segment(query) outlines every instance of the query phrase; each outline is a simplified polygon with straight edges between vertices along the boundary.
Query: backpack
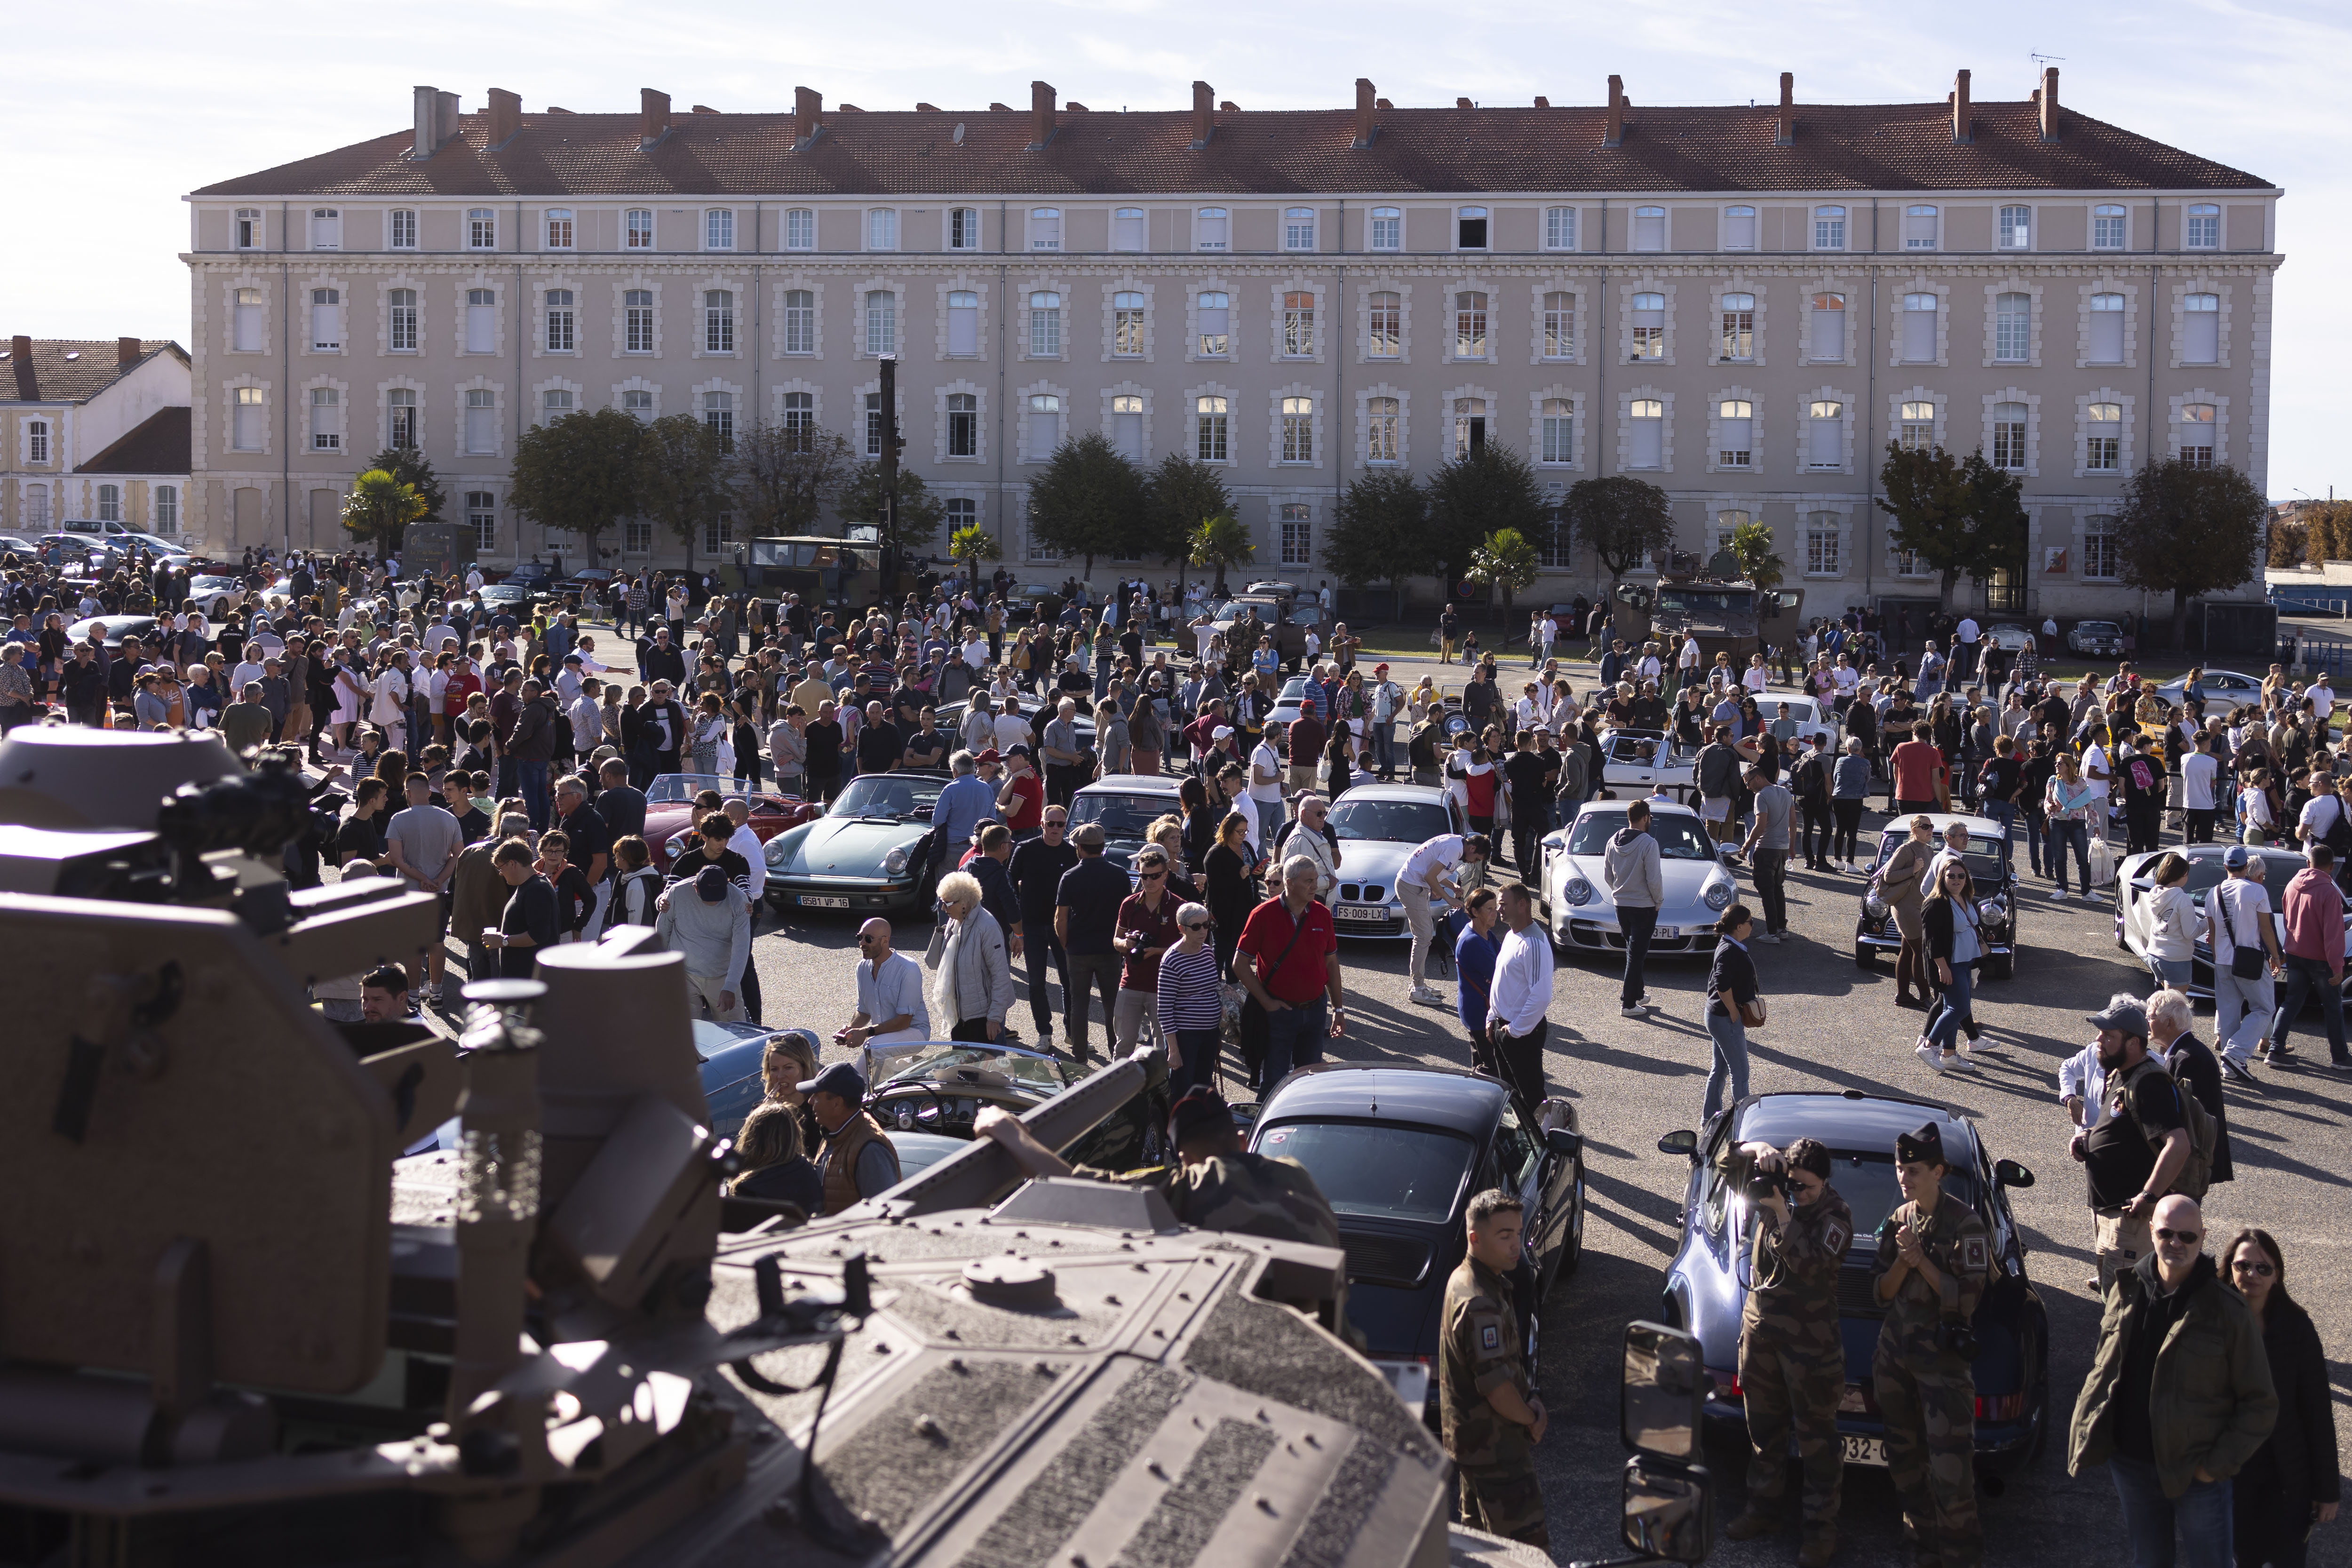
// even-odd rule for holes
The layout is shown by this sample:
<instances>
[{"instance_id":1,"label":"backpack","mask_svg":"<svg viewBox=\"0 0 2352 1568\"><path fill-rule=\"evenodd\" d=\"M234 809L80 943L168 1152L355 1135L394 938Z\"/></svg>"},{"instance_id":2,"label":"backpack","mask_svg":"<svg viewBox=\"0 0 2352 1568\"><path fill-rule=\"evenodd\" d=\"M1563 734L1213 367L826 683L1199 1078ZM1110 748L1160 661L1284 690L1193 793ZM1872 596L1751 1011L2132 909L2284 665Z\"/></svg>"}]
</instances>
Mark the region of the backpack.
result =
<instances>
[{"instance_id":1,"label":"backpack","mask_svg":"<svg viewBox=\"0 0 2352 1568\"><path fill-rule=\"evenodd\" d=\"M2166 1195L2182 1195L2200 1202L2210 1186L2219 1140L2219 1126L2192 1091L2174 1079L2164 1062L2151 1056L2125 1076L2120 1085L2122 1109L2138 1123L2132 1092L2143 1072L2150 1068L2172 1080L2190 1143L2190 1154ZM2162 1139L2148 1137L2142 1128L2143 1138L2153 1148L2159 1148Z\"/></svg>"}]
</instances>

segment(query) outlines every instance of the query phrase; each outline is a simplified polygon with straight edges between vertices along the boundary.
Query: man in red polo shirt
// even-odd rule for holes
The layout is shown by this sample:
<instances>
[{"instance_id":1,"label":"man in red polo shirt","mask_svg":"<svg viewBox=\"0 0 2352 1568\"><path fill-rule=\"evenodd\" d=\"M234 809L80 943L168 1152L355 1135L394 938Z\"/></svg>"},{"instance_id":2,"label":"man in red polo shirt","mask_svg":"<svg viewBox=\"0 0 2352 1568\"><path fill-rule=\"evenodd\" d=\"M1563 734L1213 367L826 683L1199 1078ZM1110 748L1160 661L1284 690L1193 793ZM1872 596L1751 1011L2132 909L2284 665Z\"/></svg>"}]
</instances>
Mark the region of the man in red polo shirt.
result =
<instances>
[{"instance_id":1,"label":"man in red polo shirt","mask_svg":"<svg viewBox=\"0 0 2352 1568\"><path fill-rule=\"evenodd\" d=\"M1915 731L1894 748L1889 759L1895 801L1893 810L1897 814L1937 811L1943 809L1938 799L1936 779L1945 765L1942 751Z\"/></svg>"},{"instance_id":2,"label":"man in red polo shirt","mask_svg":"<svg viewBox=\"0 0 2352 1568\"><path fill-rule=\"evenodd\" d=\"M1343 1035L1343 986L1333 921L1328 909L1315 899L1319 872L1317 861L1301 854L1284 862L1284 897L1266 900L1251 911L1238 941L1234 977L1244 985L1266 1016L1267 1050L1255 1090L1269 1091L1293 1069L1322 1060L1321 1038Z\"/></svg>"},{"instance_id":3,"label":"man in red polo shirt","mask_svg":"<svg viewBox=\"0 0 2352 1568\"><path fill-rule=\"evenodd\" d=\"M1019 841L1038 834L1045 803L1044 784L1032 766L1030 747L1016 744L1005 754L1006 777L997 795L997 805L1005 825ZM992 749L982 753L982 758L993 760L996 754Z\"/></svg>"}]
</instances>

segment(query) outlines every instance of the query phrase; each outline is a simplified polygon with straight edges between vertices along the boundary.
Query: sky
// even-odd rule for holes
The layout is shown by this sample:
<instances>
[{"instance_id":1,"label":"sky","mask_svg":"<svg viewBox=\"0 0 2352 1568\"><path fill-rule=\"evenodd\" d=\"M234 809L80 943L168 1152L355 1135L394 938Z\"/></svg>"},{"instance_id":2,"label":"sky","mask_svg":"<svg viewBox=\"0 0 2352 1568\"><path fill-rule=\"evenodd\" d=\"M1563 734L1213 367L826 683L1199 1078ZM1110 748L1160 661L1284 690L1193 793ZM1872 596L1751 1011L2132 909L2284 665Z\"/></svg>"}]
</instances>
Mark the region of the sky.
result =
<instances>
[{"instance_id":1,"label":"sky","mask_svg":"<svg viewBox=\"0 0 2352 1568\"><path fill-rule=\"evenodd\" d=\"M0 229L0 333L94 339L132 334L188 341L187 191L409 125L414 84L457 91L470 114L492 85L518 91L527 110L634 111L641 86L727 110L789 110L796 84L871 109L1027 103L1027 83L1041 79L1096 109L1184 109L1196 77L1245 109L1349 106L1360 74L1397 104L1601 102L1612 71L1637 105L1776 101L1780 70L1794 69L1799 103L1940 101L1957 68L1969 68L1978 100L2022 100L2053 56L2068 107L2261 176L2282 189L2268 489L2275 500L2352 490L2330 368L2352 361L2352 310L2324 304L2352 246L2351 5L2158 0L2130 8L1998 0L1939 8L1790 0L1765 8L1717 0L1642 5L1301 0L1276 8L1233 0L1024 0L779 7L714 0L407 1L396 5L297 6L240 0L119 0L96 7L28 6L10 21L9 98L19 139L4 177L9 218Z\"/></svg>"}]
</instances>

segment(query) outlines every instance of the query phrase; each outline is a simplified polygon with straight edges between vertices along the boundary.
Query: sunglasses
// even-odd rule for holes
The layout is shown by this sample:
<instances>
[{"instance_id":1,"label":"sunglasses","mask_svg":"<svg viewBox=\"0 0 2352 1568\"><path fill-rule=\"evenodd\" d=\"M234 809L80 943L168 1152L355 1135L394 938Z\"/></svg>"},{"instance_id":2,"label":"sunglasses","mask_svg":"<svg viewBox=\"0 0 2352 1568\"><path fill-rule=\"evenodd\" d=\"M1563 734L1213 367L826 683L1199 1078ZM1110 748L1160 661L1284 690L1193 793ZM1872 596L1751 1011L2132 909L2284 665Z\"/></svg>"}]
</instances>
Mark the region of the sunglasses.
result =
<instances>
[{"instance_id":1,"label":"sunglasses","mask_svg":"<svg viewBox=\"0 0 2352 1568\"><path fill-rule=\"evenodd\" d=\"M1182 930L1191 931L1203 931L1209 929L1211 922L1207 921L1181 922Z\"/></svg>"},{"instance_id":2,"label":"sunglasses","mask_svg":"<svg viewBox=\"0 0 2352 1568\"><path fill-rule=\"evenodd\" d=\"M2272 1277L2275 1272L2274 1265L2267 1261L2255 1261L2239 1260L2231 1264L2234 1273L2263 1278Z\"/></svg>"},{"instance_id":3,"label":"sunglasses","mask_svg":"<svg viewBox=\"0 0 2352 1568\"><path fill-rule=\"evenodd\" d=\"M1161 865L1139 868L1139 875L1145 879L1165 877L1167 868Z\"/></svg>"},{"instance_id":4,"label":"sunglasses","mask_svg":"<svg viewBox=\"0 0 2352 1568\"><path fill-rule=\"evenodd\" d=\"M2158 1241L2168 1244L2192 1245L2201 1241L2201 1232L2192 1231L2179 1231L2158 1227L2153 1234Z\"/></svg>"}]
</instances>

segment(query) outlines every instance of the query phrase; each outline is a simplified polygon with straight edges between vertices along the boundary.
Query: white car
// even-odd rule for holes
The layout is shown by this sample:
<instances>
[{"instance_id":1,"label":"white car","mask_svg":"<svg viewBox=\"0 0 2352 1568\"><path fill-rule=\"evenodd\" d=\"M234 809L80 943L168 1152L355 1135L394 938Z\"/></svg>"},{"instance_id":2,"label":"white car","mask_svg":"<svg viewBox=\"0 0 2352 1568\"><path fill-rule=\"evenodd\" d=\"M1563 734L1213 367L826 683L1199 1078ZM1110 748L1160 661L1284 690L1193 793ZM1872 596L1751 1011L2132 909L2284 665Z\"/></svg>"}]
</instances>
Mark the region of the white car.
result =
<instances>
[{"instance_id":1,"label":"white car","mask_svg":"<svg viewBox=\"0 0 2352 1568\"><path fill-rule=\"evenodd\" d=\"M203 614L208 622L218 623L229 606L242 602L244 587L240 579L226 575L204 574L191 578L189 590L188 605Z\"/></svg>"},{"instance_id":2,"label":"white car","mask_svg":"<svg viewBox=\"0 0 2352 1568\"><path fill-rule=\"evenodd\" d=\"M2263 698L2261 678L2232 670L2207 669L2200 674L2198 687L2209 715L2223 715L2241 706L2259 706ZM2168 706L2179 705L2187 691L2187 677L2183 676L2156 688L2156 696Z\"/></svg>"},{"instance_id":3,"label":"white car","mask_svg":"<svg viewBox=\"0 0 2352 1568\"><path fill-rule=\"evenodd\" d=\"M1443 788L1402 784L1372 784L1349 787L1331 807L1330 823L1339 839L1340 859L1332 908L1336 930L1339 935L1399 938L1410 936L1396 886L1404 862L1421 844L1443 836L1469 831L1460 806Z\"/></svg>"},{"instance_id":4,"label":"white car","mask_svg":"<svg viewBox=\"0 0 2352 1568\"><path fill-rule=\"evenodd\" d=\"M1799 737L1815 737L1825 750L1837 746L1840 729L1835 710L1823 710L1813 696L1796 689L1769 689L1756 695L1758 710L1768 727L1780 717L1779 708L1785 703L1790 710L1790 717L1797 723Z\"/></svg>"},{"instance_id":5,"label":"white car","mask_svg":"<svg viewBox=\"0 0 2352 1568\"><path fill-rule=\"evenodd\" d=\"M1627 802L1593 800L1581 806L1570 825L1544 837L1542 882L1547 922L1555 945L1563 952L1622 952L1626 943L1604 876L1603 858L1611 839L1626 826ZM1738 896L1737 883L1694 809L1653 800L1650 831L1660 846L1664 892L1649 952L1659 956L1711 954L1716 945L1715 921Z\"/></svg>"},{"instance_id":6,"label":"white car","mask_svg":"<svg viewBox=\"0 0 2352 1568\"><path fill-rule=\"evenodd\" d=\"M2179 846L2170 850L2146 852L2122 858L2117 864L2114 911L2117 946L2154 972L2148 959L2155 863L2168 852L2187 857L2190 869L2184 886L2198 912L2191 980L2186 991L2193 999L2211 1000L2212 952L2203 935L2203 911L2208 892L2227 875L2223 858L2230 846L2216 843ZM2282 847L2255 847L2248 852L2263 860L2264 884L2273 910L2279 907L2288 881L2310 864L2303 854ZM2352 911L2345 916L2347 933L2352 933Z\"/></svg>"},{"instance_id":7,"label":"white car","mask_svg":"<svg viewBox=\"0 0 2352 1568\"><path fill-rule=\"evenodd\" d=\"M1669 732L1647 730L1617 729L1604 733L1601 740L1602 783L1623 797L1652 795L1656 786L1663 784L1671 797L1679 801L1689 801L1695 789L1696 752L1679 746Z\"/></svg>"}]
</instances>

